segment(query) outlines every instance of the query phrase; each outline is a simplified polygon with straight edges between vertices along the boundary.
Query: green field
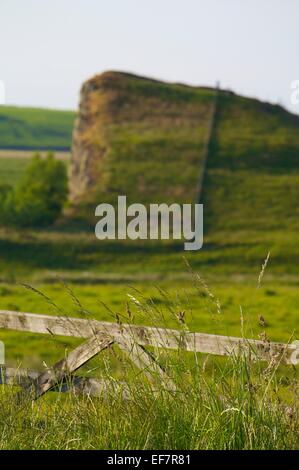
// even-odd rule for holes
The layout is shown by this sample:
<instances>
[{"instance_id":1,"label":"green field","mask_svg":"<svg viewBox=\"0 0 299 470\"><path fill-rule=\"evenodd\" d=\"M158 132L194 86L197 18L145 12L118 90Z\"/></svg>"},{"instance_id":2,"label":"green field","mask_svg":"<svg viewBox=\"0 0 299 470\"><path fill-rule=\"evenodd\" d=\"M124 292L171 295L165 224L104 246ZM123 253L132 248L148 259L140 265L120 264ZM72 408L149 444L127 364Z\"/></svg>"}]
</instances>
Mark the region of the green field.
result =
<instances>
[{"instance_id":1,"label":"green field","mask_svg":"<svg viewBox=\"0 0 299 470\"><path fill-rule=\"evenodd\" d=\"M24 172L28 164L28 160L21 158L2 157L4 158L0 158L0 184L9 184L15 186L20 179Z\"/></svg>"},{"instance_id":2,"label":"green field","mask_svg":"<svg viewBox=\"0 0 299 470\"><path fill-rule=\"evenodd\" d=\"M6 148L21 149L41 149L43 148L56 149L62 148L69 149L71 144L71 137L75 114L73 111L62 111L34 108L26 108L0 105L0 149Z\"/></svg>"},{"instance_id":3,"label":"green field","mask_svg":"<svg viewBox=\"0 0 299 470\"><path fill-rule=\"evenodd\" d=\"M19 180L20 180L26 169L33 154L32 151L21 152L20 156L18 151L14 151L13 156L7 156L5 151L1 150L0 153L0 185L5 184L9 184L15 186ZM63 159L66 165L68 165L69 154L63 155Z\"/></svg>"},{"instance_id":4,"label":"green field","mask_svg":"<svg viewBox=\"0 0 299 470\"><path fill-rule=\"evenodd\" d=\"M285 342L292 341L297 337L294 331L298 321L297 299L298 283L289 281L281 284L266 280L264 286L257 288L257 281L219 282L208 287L215 297L215 301L211 300L206 289L193 281L191 275L189 280L176 281L142 282L102 282L95 285L87 284L68 285L84 307L88 311L91 318L114 322L117 314L128 321L126 314L126 304L129 300L129 294L140 297L133 289L137 289L143 295L165 310L165 326L178 328L179 324L175 317L167 310L169 304L159 292L158 287L166 290L176 306L182 304L186 312L186 320L190 330L232 336L241 336L240 308L242 308L245 325L245 333L248 338L258 338L265 330L269 340ZM63 283L57 281L52 284L31 283L55 303L55 307L42 296L22 286L17 286L2 283L0 289L1 309L59 315L78 316L80 312L72 297ZM62 355L65 344L72 344L69 339L61 341L57 337L55 340L38 335L23 334L1 331L1 339L5 340L8 364L15 365L20 361L29 368L31 361L37 362L37 357L41 360L49 361ZM151 324L153 319L137 315L134 321L141 324ZM259 325L260 314L266 319L266 326ZM216 304L216 299L219 300L220 308ZM19 341L26 336L26 341ZM34 350L34 359L31 355ZM110 310L106 309L105 304Z\"/></svg>"}]
</instances>

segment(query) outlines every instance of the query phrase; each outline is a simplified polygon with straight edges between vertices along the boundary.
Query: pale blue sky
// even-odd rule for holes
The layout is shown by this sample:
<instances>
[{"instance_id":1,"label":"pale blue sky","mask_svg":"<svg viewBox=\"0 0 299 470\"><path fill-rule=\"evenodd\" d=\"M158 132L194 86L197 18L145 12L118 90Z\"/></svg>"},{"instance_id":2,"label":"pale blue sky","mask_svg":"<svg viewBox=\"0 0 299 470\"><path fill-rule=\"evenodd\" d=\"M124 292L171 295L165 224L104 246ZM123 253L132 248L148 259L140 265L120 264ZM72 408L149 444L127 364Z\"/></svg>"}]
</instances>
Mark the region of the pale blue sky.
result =
<instances>
[{"instance_id":1,"label":"pale blue sky","mask_svg":"<svg viewBox=\"0 0 299 470\"><path fill-rule=\"evenodd\" d=\"M72 109L77 107L79 90L82 82L93 75L109 69L122 70L171 81L177 81L198 85L214 85L216 80L220 80L222 87L227 87L239 93L281 104L299 114L299 105L290 105L290 82L299 78L299 0L0 0L0 80L5 82L7 103L12 104Z\"/></svg>"}]
</instances>

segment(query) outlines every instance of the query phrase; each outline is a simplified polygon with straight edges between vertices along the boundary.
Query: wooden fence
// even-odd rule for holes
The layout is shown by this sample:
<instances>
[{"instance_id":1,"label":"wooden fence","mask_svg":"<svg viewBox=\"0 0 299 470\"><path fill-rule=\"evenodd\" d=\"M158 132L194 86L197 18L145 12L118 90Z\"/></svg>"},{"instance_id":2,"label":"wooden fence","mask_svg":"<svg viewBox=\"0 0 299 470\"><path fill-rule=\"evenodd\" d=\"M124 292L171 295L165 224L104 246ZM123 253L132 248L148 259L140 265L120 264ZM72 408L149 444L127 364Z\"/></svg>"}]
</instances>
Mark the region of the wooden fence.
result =
<instances>
[{"instance_id":1,"label":"wooden fence","mask_svg":"<svg viewBox=\"0 0 299 470\"><path fill-rule=\"evenodd\" d=\"M114 344L118 345L123 352L153 381L158 379L163 382L168 390L175 390L175 386L167 372L158 362L151 351L147 351L147 347L170 349L179 349L187 351L224 356L234 354L246 353L258 360L275 361L281 361L287 364L291 364L291 356L295 349L295 345L209 334L152 327L106 322L61 316L55 316L0 310L0 328L9 330L83 338L85 341L54 365L42 372L32 371L2 367L0 383L17 383L21 385L20 398L29 392L34 394L32 398L36 399L48 391L52 390L67 391L71 389L75 391L97 396L103 393L108 393L119 387L124 396L128 396L129 392L126 384L81 377L72 374L93 357Z\"/></svg>"}]
</instances>

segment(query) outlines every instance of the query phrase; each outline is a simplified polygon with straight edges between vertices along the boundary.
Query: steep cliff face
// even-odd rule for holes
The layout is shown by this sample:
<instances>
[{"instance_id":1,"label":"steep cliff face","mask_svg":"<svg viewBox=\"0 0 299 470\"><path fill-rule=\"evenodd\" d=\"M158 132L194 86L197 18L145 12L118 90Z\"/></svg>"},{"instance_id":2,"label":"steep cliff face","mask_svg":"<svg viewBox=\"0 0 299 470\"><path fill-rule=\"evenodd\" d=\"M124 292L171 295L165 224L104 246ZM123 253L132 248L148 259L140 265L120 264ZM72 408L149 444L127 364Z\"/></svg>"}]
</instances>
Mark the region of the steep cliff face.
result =
<instances>
[{"instance_id":1,"label":"steep cliff face","mask_svg":"<svg viewBox=\"0 0 299 470\"><path fill-rule=\"evenodd\" d=\"M112 83L115 78L113 74L105 74L105 75L94 78L84 83L81 90L80 97L79 113L74 125L70 177L70 193L72 201L77 201L87 196L89 191L93 190L99 178L101 180L101 172L98 170L103 160L108 145L105 136L105 128L107 124L113 117L110 111L113 103L113 98L112 93L108 91L111 87Z\"/></svg>"},{"instance_id":2,"label":"steep cliff face","mask_svg":"<svg viewBox=\"0 0 299 470\"><path fill-rule=\"evenodd\" d=\"M205 145L214 104L215 93L213 89L192 87L176 84L169 84L124 73L108 72L88 80L82 87L80 108L74 131L70 183L75 217L92 219L96 205L104 201L116 205L118 195L127 195L128 203L139 202L144 204L159 202L184 204L197 201ZM299 172L299 117L295 116L278 106L239 96L226 90L218 93L216 120L203 183L205 230L227 230L230 234L239 231L246 233L254 228L261 232L281 226L298 228Z\"/></svg>"},{"instance_id":3,"label":"steep cliff face","mask_svg":"<svg viewBox=\"0 0 299 470\"><path fill-rule=\"evenodd\" d=\"M88 202L100 197L111 199L118 194L126 194L129 198L143 202L180 198L184 203L196 197L197 183L200 173L201 157L213 102L214 90L206 88L197 88L176 84L169 84L124 73L114 72L107 72L91 79L84 83L81 92L79 113L74 127L73 138L70 183L71 199L75 202Z\"/></svg>"}]
</instances>

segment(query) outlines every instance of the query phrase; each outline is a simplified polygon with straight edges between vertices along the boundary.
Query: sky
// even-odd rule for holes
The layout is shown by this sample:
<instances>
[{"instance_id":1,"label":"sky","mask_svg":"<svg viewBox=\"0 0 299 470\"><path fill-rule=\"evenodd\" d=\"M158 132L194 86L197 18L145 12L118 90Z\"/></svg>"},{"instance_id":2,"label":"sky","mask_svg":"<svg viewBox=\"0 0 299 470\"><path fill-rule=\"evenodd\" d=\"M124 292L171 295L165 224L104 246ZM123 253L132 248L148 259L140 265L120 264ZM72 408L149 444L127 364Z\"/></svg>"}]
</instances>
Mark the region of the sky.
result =
<instances>
[{"instance_id":1,"label":"sky","mask_svg":"<svg viewBox=\"0 0 299 470\"><path fill-rule=\"evenodd\" d=\"M299 79L299 0L0 0L0 81L5 87L5 98L7 104L66 109L76 109L78 105L79 91L83 81L106 70L121 70L168 81L181 82L193 85L214 85L219 80L222 88L227 88L244 95L280 104L299 115L299 104L291 102L291 83Z\"/></svg>"}]
</instances>

